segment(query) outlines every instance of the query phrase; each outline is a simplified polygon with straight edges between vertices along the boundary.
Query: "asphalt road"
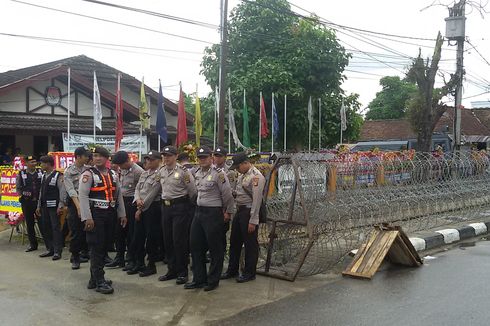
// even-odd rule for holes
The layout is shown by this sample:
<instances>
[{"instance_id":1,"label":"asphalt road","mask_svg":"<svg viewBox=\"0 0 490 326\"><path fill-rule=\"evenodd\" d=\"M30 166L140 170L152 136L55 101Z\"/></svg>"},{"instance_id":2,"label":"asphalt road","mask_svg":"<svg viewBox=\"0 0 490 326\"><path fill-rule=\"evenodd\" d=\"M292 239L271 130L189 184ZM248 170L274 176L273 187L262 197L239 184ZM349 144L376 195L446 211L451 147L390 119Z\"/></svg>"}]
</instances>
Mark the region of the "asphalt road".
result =
<instances>
[{"instance_id":1,"label":"asphalt road","mask_svg":"<svg viewBox=\"0 0 490 326\"><path fill-rule=\"evenodd\" d=\"M245 311L226 320L221 321L212 325L345 325L467 325L490 325L490 241L480 241L475 243L466 243L445 251L431 255L436 259L426 259L424 266L417 268L403 268L392 266L384 266L371 281L345 278L321 287L299 294L294 295L276 302Z\"/></svg>"}]
</instances>

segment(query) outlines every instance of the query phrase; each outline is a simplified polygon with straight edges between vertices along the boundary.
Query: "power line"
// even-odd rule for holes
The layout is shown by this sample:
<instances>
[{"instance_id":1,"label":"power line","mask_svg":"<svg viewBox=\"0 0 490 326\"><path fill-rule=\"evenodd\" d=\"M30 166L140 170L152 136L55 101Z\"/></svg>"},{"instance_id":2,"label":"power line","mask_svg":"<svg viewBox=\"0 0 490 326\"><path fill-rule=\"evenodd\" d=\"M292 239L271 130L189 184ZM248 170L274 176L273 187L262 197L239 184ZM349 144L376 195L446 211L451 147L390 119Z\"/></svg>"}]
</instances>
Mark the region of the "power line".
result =
<instances>
[{"instance_id":1,"label":"power line","mask_svg":"<svg viewBox=\"0 0 490 326\"><path fill-rule=\"evenodd\" d=\"M111 3L95 0L83 0L81 1L89 2L95 4L112 7L120 9L127 10L144 14L155 16L161 18L172 20L199 26L213 29L217 29L220 27L217 25L208 23L189 19L170 15L156 12L137 8L119 5Z\"/></svg>"},{"instance_id":2,"label":"power line","mask_svg":"<svg viewBox=\"0 0 490 326\"><path fill-rule=\"evenodd\" d=\"M174 37L180 38L192 41L208 44L214 44L211 42L194 38L176 34L161 31L149 28L139 26L131 24L124 23L112 20L91 16L59 9L54 8L35 4L22 1L18 0L9 0L16 3L17 3L34 7L63 13L76 16L90 19L119 25L152 32Z\"/></svg>"},{"instance_id":3,"label":"power line","mask_svg":"<svg viewBox=\"0 0 490 326\"><path fill-rule=\"evenodd\" d=\"M469 40L470 39L466 39L466 41L477 53L486 64L490 66L490 63L479 51Z\"/></svg>"}]
</instances>

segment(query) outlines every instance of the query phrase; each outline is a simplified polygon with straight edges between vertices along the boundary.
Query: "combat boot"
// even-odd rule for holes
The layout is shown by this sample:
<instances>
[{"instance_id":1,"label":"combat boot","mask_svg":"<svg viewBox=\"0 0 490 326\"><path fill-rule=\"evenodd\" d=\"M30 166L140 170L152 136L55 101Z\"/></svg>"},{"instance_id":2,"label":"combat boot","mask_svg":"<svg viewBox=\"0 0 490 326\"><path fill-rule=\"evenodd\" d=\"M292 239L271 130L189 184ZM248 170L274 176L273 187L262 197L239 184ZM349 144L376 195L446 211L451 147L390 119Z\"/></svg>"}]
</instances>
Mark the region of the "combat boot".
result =
<instances>
[{"instance_id":1,"label":"combat boot","mask_svg":"<svg viewBox=\"0 0 490 326\"><path fill-rule=\"evenodd\" d=\"M157 271L156 268L155 264L152 262L150 262L143 270L139 272L139 276L142 277L150 276L151 275L156 274Z\"/></svg>"},{"instance_id":2,"label":"combat boot","mask_svg":"<svg viewBox=\"0 0 490 326\"><path fill-rule=\"evenodd\" d=\"M128 276L129 275L132 275L137 274L145 269L145 266L142 264L136 264L133 269L127 271Z\"/></svg>"},{"instance_id":3,"label":"combat boot","mask_svg":"<svg viewBox=\"0 0 490 326\"><path fill-rule=\"evenodd\" d=\"M71 264L71 268L72 270L76 270L80 269L80 257L77 255L72 255L71 260L70 258Z\"/></svg>"},{"instance_id":4,"label":"combat boot","mask_svg":"<svg viewBox=\"0 0 490 326\"><path fill-rule=\"evenodd\" d=\"M125 266L124 257L118 254L111 263L106 264L105 267L112 268L120 268Z\"/></svg>"},{"instance_id":5,"label":"combat boot","mask_svg":"<svg viewBox=\"0 0 490 326\"><path fill-rule=\"evenodd\" d=\"M115 291L114 290L110 284L104 280L97 282L96 291L97 292L104 294L111 294Z\"/></svg>"}]
</instances>

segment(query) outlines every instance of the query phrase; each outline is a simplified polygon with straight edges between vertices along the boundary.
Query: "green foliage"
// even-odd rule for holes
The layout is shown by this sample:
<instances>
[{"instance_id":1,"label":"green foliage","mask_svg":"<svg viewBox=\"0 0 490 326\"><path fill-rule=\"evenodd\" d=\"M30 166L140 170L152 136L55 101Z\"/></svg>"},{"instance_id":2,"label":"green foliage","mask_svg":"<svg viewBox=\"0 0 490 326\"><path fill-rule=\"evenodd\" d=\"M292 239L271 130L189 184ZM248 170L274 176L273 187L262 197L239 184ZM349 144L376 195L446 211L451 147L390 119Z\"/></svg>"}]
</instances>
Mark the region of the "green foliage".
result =
<instances>
[{"instance_id":1,"label":"green foliage","mask_svg":"<svg viewBox=\"0 0 490 326\"><path fill-rule=\"evenodd\" d=\"M407 101L416 93L417 87L414 83L396 76L387 76L382 78L379 83L382 87L381 91L377 93L375 98L369 103L369 110L366 115L366 120L391 119L399 119L405 117L407 105Z\"/></svg>"},{"instance_id":2,"label":"green foliage","mask_svg":"<svg viewBox=\"0 0 490 326\"><path fill-rule=\"evenodd\" d=\"M340 111L341 97L345 97L340 86L344 79L343 72L348 63L350 56L338 42L335 33L318 22L317 18L302 19L284 12L290 10L287 0L258 0L253 3L242 2L232 10L229 25L229 56L226 64L228 81L231 88L232 102L236 114L237 130L241 137L242 124L243 90L247 92L246 100L249 111L251 140L253 144L258 144L259 112L259 94L262 90L266 105L267 119L271 123L271 103L272 91L276 94L276 104L280 128L276 148L283 148L284 94L287 94L287 120L288 148L305 148L308 143L308 129L307 106L309 95L314 99L315 124L318 123L317 99L322 98L323 146L335 144L339 141ZM206 48L202 64L202 73L213 90L217 87L219 66L219 44ZM357 114L359 107L357 95L349 95L345 101L347 110L348 128L344 135L344 139L354 139L359 135L361 116ZM318 129L313 126L312 144L316 149L318 142ZM263 149L270 149L271 136L262 141ZM214 110L214 105L207 105L202 111ZM204 123L205 128L210 128Z\"/></svg>"}]
</instances>

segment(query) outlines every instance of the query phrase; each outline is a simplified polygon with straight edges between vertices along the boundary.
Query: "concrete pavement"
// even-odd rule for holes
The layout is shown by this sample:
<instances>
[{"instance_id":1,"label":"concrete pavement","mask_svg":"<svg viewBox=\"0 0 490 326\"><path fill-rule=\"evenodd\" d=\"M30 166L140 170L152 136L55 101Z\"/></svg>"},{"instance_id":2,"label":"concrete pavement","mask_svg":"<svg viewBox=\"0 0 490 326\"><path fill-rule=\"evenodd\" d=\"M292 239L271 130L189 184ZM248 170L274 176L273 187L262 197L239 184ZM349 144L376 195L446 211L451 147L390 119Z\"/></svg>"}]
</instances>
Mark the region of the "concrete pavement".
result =
<instances>
[{"instance_id":1,"label":"concrete pavement","mask_svg":"<svg viewBox=\"0 0 490 326\"><path fill-rule=\"evenodd\" d=\"M106 276L114 281L115 295L102 295L86 288L89 275L88 264L82 264L81 270L75 271L70 270L69 253L65 249L62 260L54 262L49 258L38 258L40 250L26 254L18 238L9 245L8 240L10 230L0 232L0 308L0 325L139 325L200 325L210 321L226 318L247 309L275 301L296 293L311 289L339 278L338 272L327 275L321 275L300 279L293 283L259 276L256 281L238 285L234 280L222 281L218 289L209 293L198 290L186 290L172 282L158 282L157 278L166 272L166 266L158 264L158 274L150 277L128 276L119 269L113 270L106 269Z\"/></svg>"}]
</instances>

